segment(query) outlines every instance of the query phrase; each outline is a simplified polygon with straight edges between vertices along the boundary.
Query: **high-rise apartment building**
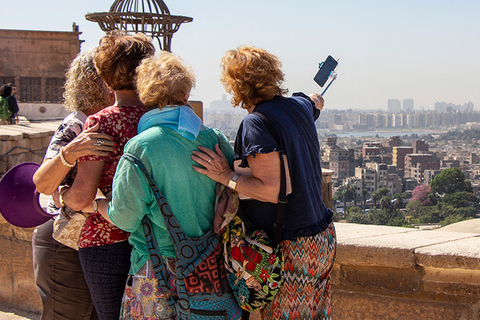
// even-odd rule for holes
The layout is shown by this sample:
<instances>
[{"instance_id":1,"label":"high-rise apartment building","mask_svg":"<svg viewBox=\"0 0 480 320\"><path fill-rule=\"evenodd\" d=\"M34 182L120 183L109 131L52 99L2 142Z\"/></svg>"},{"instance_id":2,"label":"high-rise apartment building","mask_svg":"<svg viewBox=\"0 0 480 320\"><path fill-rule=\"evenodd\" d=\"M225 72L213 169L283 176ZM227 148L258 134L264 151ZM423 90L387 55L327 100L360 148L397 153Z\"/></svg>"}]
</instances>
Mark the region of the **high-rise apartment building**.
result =
<instances>
[{"instance_id":1,"label":"high-rise apartment building","mask_svg":"<svg viewBox=\"0 0 480 320\"><path fill-rule=\"evenodd\" d=\"M407 110L413 111L414 109L414 100L412 99L404 99L403 102L403 106L402 110L405 111L409 111Z\"/></svg>"},{"instance_id":2,"label":"high-rise apartment building","mask_svg":"<svg viewBox=\"0 0 480 320\"><path fill-rule=\"evenodd\" d=\"M396 99L389 99L387 108L388 112L400 112L401 110L401 104L400 100Z\"/></svg>"}]
</instances>

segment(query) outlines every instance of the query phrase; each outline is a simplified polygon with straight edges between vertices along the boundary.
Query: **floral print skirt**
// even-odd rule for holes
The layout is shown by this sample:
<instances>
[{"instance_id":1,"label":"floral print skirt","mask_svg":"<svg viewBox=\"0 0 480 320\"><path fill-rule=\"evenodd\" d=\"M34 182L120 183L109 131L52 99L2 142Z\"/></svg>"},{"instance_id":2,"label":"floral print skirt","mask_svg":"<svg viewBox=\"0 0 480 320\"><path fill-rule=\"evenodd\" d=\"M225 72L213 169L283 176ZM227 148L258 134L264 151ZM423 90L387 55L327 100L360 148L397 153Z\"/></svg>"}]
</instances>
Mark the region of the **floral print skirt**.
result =
<instances>
[{"instance_id":1,"label":"floral print skirt","mask_svg":"<svg viewBox=\"0 0 480 320\"><path fill-rule=\"evenodd\" d=\"M176 297L176 290L173 282L175 278L172 267L175 263L175 259L167 259L168 271L172 280L170 284L171 292L166 292L160 289L158 285L158 280L154 274L151 259L146 263L137 274L129 275L123 296L120 319L123 320L163 320L175 318L175 311L168 304L168 300L170 296Z\"/></svg>"}]
</instances>

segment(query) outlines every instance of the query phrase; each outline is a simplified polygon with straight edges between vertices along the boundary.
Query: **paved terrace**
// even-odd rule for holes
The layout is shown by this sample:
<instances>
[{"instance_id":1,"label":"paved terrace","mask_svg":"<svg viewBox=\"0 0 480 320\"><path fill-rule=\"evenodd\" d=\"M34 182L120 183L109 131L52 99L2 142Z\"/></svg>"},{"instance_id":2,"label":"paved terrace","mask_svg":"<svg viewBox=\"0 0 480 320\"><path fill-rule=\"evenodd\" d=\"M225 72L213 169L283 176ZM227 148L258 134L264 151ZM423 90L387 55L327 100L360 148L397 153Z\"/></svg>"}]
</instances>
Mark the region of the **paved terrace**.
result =
<instances>
[{"instance_id":1,"label":"paved terrace","mask_svg":"<svg viewBox=\"0 0 480 320\"><path fill-rule=\"evenodd\" d=\"M337 223L338 250L332 278L333 319L479 319L480 311L480 219L463 222L435 230L423 230L392 227ZM0 319L39 319L41 305L33 279L31 241L32 229L15 228L0 217L0 312ZM40 162L51 135L59 122L25 123L8 127L0 126L1 157L3 168L16 162L31 161ZM332 200L329 190L329 172L324 178L326 192L323 197L328 201Z\"/></svg>"}]
</instances>

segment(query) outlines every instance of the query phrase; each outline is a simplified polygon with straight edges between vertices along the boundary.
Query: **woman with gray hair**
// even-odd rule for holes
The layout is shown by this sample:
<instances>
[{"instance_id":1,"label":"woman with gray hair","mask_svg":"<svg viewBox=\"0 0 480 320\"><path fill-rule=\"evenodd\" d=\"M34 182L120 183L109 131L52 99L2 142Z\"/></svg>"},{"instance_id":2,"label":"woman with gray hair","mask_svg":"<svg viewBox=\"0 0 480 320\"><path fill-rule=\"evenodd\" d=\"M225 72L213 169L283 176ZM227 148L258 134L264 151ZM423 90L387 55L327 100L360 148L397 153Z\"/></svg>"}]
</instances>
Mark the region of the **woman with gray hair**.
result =
<instances>
[{"instance_id":1,"label":"woman with gray hair","mask_svg":"<svg viewBox=\"0 0 480 320\"><path fill-rule=\"evenodd\" d=\"M64 96L66 109L72 112L63 121L55 132L48 147L43 163L34 175L33 179L38 191L49 196L56 193L60 185L71 185L76 173L76 161L79 157L89 155L108 155L113 148L113 143L108 135L95 132L98 127L82 132L86 118L113 103L111 92L97 73L93 62L94 50L80 54L73 60L67 73ZM84 277L80 264L77 251L62 244L53 239L53 219L35 228L32 241L33 247L34 275L43 306L42 319L98 319ZM47 208L49 213L58 212L60 205L51 199ZM97 140L106 141L100 145L96 144Z\"/></svg>"}]
</instances>

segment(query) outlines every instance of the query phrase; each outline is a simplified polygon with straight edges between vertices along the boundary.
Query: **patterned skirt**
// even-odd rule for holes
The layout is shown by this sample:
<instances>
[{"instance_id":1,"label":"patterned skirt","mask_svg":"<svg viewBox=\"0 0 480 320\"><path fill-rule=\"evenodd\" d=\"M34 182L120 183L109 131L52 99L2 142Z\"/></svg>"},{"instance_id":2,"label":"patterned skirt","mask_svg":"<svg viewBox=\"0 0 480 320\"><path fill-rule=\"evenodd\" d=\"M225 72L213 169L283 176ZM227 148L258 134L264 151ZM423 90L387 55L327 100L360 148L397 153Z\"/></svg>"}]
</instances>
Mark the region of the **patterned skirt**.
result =
<instances>
[{"instance_id":1,"label":"patterned skirt","mask_svg":"<svg viewBox=\"0 0 480 320\"><path fill-rule=\"evenodd\" d=\"M173 278L175 279L172 267L176 264L174 259L166 259L168 268L167 269L172 280L170 284L171 291L167 292L161 291L158 287L158 279L155 277L151 260L148 260L138 273L134 275L129 275L125 289L124 295L122 301L120 316L120 320L166 320L175 318L175 312L168 304L168 299L171 294L176 299L176 291Z\"/></svg>"},{"instance_id":2,"label":"patterned skirt","mask_svg":"<svg viewBox=\"0 0 480 320\"><path fill-rule=\"evenodd\" d=\"M285 278L280 290L271 303L261 310L262 320L277 319L304 319L331 319L330 284L330 273L335 259L336 247L336 232L332 222L326 230L312 237L301 237L294 241L282 241L281 246L285 262Z\"/></svg>"}]
</instances>

